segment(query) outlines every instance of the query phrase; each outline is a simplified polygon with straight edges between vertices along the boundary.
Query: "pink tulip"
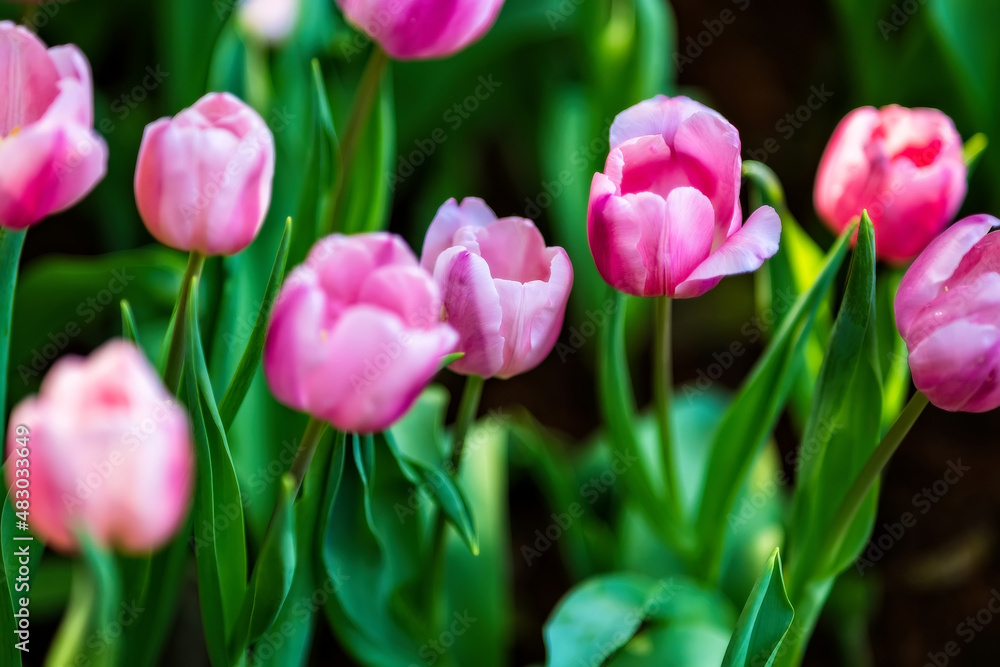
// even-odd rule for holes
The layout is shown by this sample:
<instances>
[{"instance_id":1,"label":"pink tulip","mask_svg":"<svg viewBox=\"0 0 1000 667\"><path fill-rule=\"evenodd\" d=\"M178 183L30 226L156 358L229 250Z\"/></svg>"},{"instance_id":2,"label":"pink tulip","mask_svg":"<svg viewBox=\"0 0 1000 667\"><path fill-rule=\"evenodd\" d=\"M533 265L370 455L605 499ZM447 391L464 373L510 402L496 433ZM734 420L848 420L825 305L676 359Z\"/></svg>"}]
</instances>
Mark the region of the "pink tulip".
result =
<instances>
[{"instance_id":1,"label":"pink tulip","mask_svg":"<svg viewBox=\"0 0 1000 667\"><path fill-rule=\"evenodd\" d=\"M136 200L141 217L151 234L164 245L186 251L197 251L207 255L232 255L242 250L252 242L260 230L269 206L275 165L275 150L273 136L264 121L252 108L228 93L210 93L171 119L163 118L147 126L140 147L134 182Z\"/></svg>"},{"instance_id":2,"label":"pink tulip","mask_svg":"<svg viewBox=\"0 0 1000 667\"><path fill-rule=\"evenodd\" d=\"M493 26L505 0L451 0L447 3L436 0L336 0L347 20L379 44L389 55L398 60L440 58L452 55L478 40Z\"/></svg>"},{"instance_id":3,"label":"pink tulip","mask_svg":"<svg viewBox=\"0 0 1000 667\"><path fill-rule=\"evenodd\" d=\"M816 180L814 199L818 214L832 230L840 232L867 209L874 225L877 255L889 262L903 263L918 255L954 217L965 198L967 171L963 158L962 140L949 117L936 109L909 109L893 105L880 109L865 107L852 111L839 124L822 157Z\"/></svg>"},{"instance_id":4,"label":"pink tulip","mask_svg":"<svg viewBox=\"0 0 1000 667\"><path fill-rule=\"evenodd\" d=\"M108 155L106 144L93 130L93 95L90 68L85 56L75 45L47 48L33 33L8 21L0 21L0 226L15 229L22 229L73 205L86 196L105 175Z\"/></svg>"},{"instance_id":5,"label":"pink tulip","mask_svg":"<svg viewBox=\"0 0 1000 667\"><path fill-rule=\"evenodd\" d=\"M914 262L901 281L895 301L896 324L909 350L909 363L915 385L936 406L949 411L984 412L1000 407L1000 233L989 233L1000 221L990 215L974 215L959 221L933 241Z\"/></svg>"},{"instance_id":6,"label":"pink tulip","mask_svg":"<svg viewBox=\"0 0 1000 667\"><path fill-rule=\"evenodd\" d=\"M462 374L506 378L532 370L551 352L560 332L573 279L572 267L566 252L560 247L548 247L531 220L513 217L499 219L481 199L465 198L460 206L452 198L440 208L425 237L421 262L424 268L433 274L441 290L448 322L460 333L458 350L466 355L452 364L451 369Z\"/></svg>"},{"instance_id":7,"label":"pink tulip","mask_svg":"<svg viewBox=\"0 0 1000 667\"><path fill-rule=\"evenodd\" d=\"M458 337L451 327L441 322L441 303L438 288L400 237L386 233L374 233L352 236L333 235L318 241L304 264L298 267L283 285L273 311L264 352L264 369L271 390L281 403L329 422L342 431L373 432L384 430L406 412L439 369L443 358L454 350Z\"/></svg>"},{"instance_id":8,"label":"pink tulip","mask_svg":"<svg viewBox=\"0 0 1000 667\"><path fill-rule=\"evenodd\" d=\"M659 96L623 111L613 122L610 134L611 149L604 172L596 174L592 183L588 219L589 242L597 267L605 281L620 291L639 296L696 297L714 288L724 276L756 270L777 251L780 234L780 219L771 207L760 207L743 225L739 197L741 182L740 140L737 130L716 112L688 98Z\"/></svg>"},{"instance_id":9,"label":"pink tulip","mask_svg":"<svg viewBox=\"0 0 1000 667\"><path fill-rule=\"evenodd\" d=\"M82 530L99 544L133 553L152 551L170 539L186 518L191 489L194 461L187 414L167 392L151 365L136 347L123 341L109 342L86 359L72 356L58 360L44 379L39 394L24 400L12 411L7 437L7 484L27 490L29 520L32 530L50 545L62 551L75 551L78 546L76 531ZM26 457L27 466L17 461Z\"/></svg>"},{"instance_id":10,"label":"pink tulip","mask_svg":"<svg viewBox=\"0 0 1000 667\"><path fill-rule=\"evenodd\" d=\"M300 0L244 0L239 7L238 19L241 26L254 37L261 41L274 44L284 42L294 32L300 13Z\"/></svg>"}]
</instances>

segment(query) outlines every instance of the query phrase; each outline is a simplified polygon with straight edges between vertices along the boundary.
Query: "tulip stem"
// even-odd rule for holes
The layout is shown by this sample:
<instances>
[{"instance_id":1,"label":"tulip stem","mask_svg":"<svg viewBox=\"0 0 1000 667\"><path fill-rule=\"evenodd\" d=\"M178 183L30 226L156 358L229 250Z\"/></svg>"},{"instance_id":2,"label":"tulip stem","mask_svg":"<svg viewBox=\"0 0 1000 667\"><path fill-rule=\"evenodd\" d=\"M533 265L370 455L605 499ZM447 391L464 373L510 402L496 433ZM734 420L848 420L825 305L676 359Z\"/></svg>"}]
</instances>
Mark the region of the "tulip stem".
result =
<instances>
[{"instance_id":1,"label":"tulip stem","mask_svg":"<svg viewBox=\"0 0 1000 667\"><path fill-rule=\"evenodd\" d=\"M291 495L292 499L296 497L304 479L319 442L327 427L327 423L311 417L302 436L302 441L288 473L296 480L294 490Z\"/></svg>"},{"instance_id":2,"label":"tulip stem","mask_svg":"<svg viewBox=\"0 0 1000 667\"><path fill-rule=\"evenodd\" d=\"M366 127L374 101L380 87L383 75L390 58L379 46L375 44L362 76L356 95L343 131L340 135L340 170L335 176L333 187L333 212L323 225L320 236L325 236L333 231L350 232L360 230L349 230L341 229L346 204L344 195L348 182L357 148Z\"/></svg>"},{"instance_id":3,"label":"tulip stem","mask_svg":"<svg viewBox=\"0 0 1000 667\"><path fill-rule=\"evenodd\" d=\"M10 349L10 342L13 326L13 311L19 262L27 231L0 228L0 370L0 406L0 435L5 434L6 396Z\"/></svg>"},{"instance_id":4,"label":"tulip stem","mask_svg":"<svg viewBox=\"0 0 1000 667\"><path fill-rule=\"evenodd\" d=\"M171 338L167 358L164 369L164 381L171 394L176 394L179 386L185 353L186 327L186 318L191 292L192 280L200 278L206 257L197 251L191 251L184 275L174 315L173 327L170 334Z\"/></svg>"},{"instance_id":5,"label":"tulip stem","mask_svg":"<svg viewBox=\"0 0 1000 667\"><path fill-rule=\"evenodd\" d=\"M663 480L667 496L668 509L671 517L678 521L682 521L683 515L678 485L678 478L674 462L671 425L671 400L673 376L672 363L671 318L672 300L668 297L662 297L656 300L656 333L654 367L654 398L661 443L660 451L663 470Z\"/></svg>"}]
</instances>

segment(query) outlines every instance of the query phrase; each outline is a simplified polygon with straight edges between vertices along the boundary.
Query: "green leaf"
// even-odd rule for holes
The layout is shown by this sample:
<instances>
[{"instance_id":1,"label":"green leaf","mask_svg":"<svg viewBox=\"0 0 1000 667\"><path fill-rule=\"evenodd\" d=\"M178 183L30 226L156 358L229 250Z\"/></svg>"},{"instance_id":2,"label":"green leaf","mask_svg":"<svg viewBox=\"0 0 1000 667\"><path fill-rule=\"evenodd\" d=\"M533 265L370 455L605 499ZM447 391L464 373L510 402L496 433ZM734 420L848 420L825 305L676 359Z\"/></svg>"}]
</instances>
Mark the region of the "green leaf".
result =
<instances>
[{"instance_id":1,"label":"green leaf","mask_svg":"<svg viewBox=\"0 0 1000 667\"><path fill-rule=\"evenodd\" d=\"M0 429L0 433L6 433L7 395L7 385L10 366L9 366L11 343L11 336L14 319L13 312L16 286L21 253L26 235L25 231L17 231L0 228L0 370Z\"/></svg>"},{"instance_id":2,"label":"green leaf","mask_svg":"<svg viewBox=\"0 0 1000 667\"><path fill-rule=\"evenodd\" d=\"M277 297L285 272L291 236L292 220L288 217L281 239L255 323L236 371L219 404L219 412L223 427L227 432L246 396L261 359L271 311Z\"/></svg>"},{"instance_id":3,"label":"green leaf","mask_svg":"<svg viewBox=\"0 0 1000 667\"><path fill-rule=\"evenodd\" d=\"M978 163L983 153L988 146L989 142L987 136L982 133L977 133L964 143L963 150L963 159L970 173Z\"/></svg>"},{"instance_id":4,"label":"green leaf","mask_svg":"<svg viewBox=\"0 0 1000 667\"><path fill-rule=\"evenodd\" d=\"M882 434L886 433L903 409L910 390L910 377L907 347L899 333L895 323L894 303L900 282L905 272L903 269L894 268L884 271L876 286L878 342L879 358L883 383L882 420Z\"/></svg>"},{"instance_id":5,"label":"green leaf","mask_svg":"<svg viewBox=\"0 0 1000 667\"><path fill-rule=\"evenodd\" d=\"M130 305L127 300L122 299L120 303L122 318L122 335L124 339L136 344L138 347L139 343L136 322Z\"/></svg>"},{"instance_id":6,"label":"green leaf","mask_svg":"<svg viewBox=\"0 0 1000 667\"><path fill-rule=\"evenodd\" d=\"M396 149L395 117L391 66L387 67L371 115L355 153L346 184L341 196L346 198L346 213L343 224L343 232L348 233L372 232L385 229L388 224L392 191L388 175L395 169Z\"/></svg>"},{"instance_id":7,"label":"green leaf","mask_svg":"<svg viewBox=\"0 0 1000 667\"><path fill-rule=\"evenodd\" d=\"M837 557L833 559L816 552L829 530L833 517L855 478L877 446L881 435L882 416L882 390L875 308L875 256L873 227L866 213L862 218L844 299L833 330L799 453L796 491L789 550L794 559L791 583L793 591L808 580L825 578L838 572L854 560L863 547L875 519L877 488L871 491ZM814 571L821 561L831 563L830 571Z\"/></svg>"},{"instance_id":8,"label":"green leaf","mask_svg":"<svg viewBox=\"0 0 1000 667\"><path fill-rule=\"evenodd\" d=\"M709 469L713 471L711 481L704 489L698 517L698 533L703 539L701 565L710 578L717 578L727 521L726 517L731 511L760 448L768 438L784 406L793 382L801 366L803 352L820 303L829 289L846 254L849 241L854 232L853 225L845 231L828 254L823 268L810 289L799 298L732 403L721 423L711 449Z\"/></svg>"},{"instance_id":9,"label":"green leaf","mask_svg":"<svg viewBox=\"0 0 1000 667\"><path fill-rule=\"evenodd\" d=\"M794 612L786 594L782 574L780 556L776 548L765 566L741 614L722 663L722 667L755 667L772 664L781 643L793 620Z\"/></svg>"}]
</instances>

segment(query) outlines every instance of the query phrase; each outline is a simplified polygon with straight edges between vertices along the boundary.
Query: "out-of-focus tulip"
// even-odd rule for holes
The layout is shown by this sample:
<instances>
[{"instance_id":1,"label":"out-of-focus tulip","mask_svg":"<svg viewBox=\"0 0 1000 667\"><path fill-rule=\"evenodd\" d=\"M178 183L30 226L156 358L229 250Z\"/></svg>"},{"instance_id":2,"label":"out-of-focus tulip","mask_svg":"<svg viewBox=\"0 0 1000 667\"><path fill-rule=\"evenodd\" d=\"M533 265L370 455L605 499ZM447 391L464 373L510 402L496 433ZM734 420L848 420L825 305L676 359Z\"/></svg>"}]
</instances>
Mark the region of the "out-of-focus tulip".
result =
<instances>
[{"instance_id":1,"label":"out-of-focus tulip","mask_svg":"<svg viewBox=\"0 0 1000 667\"><path fill-rule=\"evenodd\" d=\"M724 276L753 271L777 251L780 235L780 219L771 207L760 207L743 225L739 197L741 182L740 138L736 129L717 112L685 97L656 97L620 113L610 131L611 147L604 173L595 174L591 189L588 220L590 248L603 279L618 290L638 296L696 297L714 288Z\"/></svg>"},{"instance_id":2,"label":"out-of-focus tulip","mask_svg":"<svg viewBox=\"0 0 1000 667\"><path fill-rule=\"evenodd\" d=\"M24 228L73 205L89 193L106 173L108 152L105 142L93 131L93 103L92 80L88 62L82 52L73 44L48 49L33 33L8 21L1 21L0 26L0 226L15 229Z\"/></svg>"},{"instance_id":3,"label":"out-of-focus tulip","mask_svg":"<svg viewBox=\"0 0 1000 667\"><path fill-rule=\"evenodd\" d=\"M930 243L906 273L900 285L895 302L896 323L909 351L909 363L915 385L937 406L948 411L983 412L1000 406L1000 233L989 233L991 229L1000 225L1000 220L988 215L977 215L962 219Z\"/></svg>"},{"instance_id":4,"label":"out-of-focus tulip","mask_svg":"<svg viewBox=\"0 0 1000 667\"><path fill-rule=\"evenodd\" d=\"M50 545L65 552L78 548L76 530L82 530L99 544L133 553L153 550L167 542L184 521L189 504L194 462L188 417L182 407L175 403L142 353L130 343L113 340L87 358L65 357L57 361L44 379L39 394L24 400L12 411L7 437L7 484L28 490L30 528Z\"/></svg>"},{"instance_id":5,"label":"out-of-focus tulip","mask_svg":"<svg viewBox=\"0 0 1000 667\"><path fill-rule=\"evenodd\" d=\"M351 236L333 235L317 241L304 264L296 268L282 287L272 315L264 352L264 369L271 390L281 403L329 422L342 431L373 432L383 430L403 415L438 370L443 358L454 350L458 337L454 329L441 321L441 301L437 286L401 238L386 232Z\"/></svg>"},{"instance_id":6,"label":"out-of-focus tulip","mask_svg":"<svg viewBox=\"0 0 1000 667\"><path fill-rule=\"evenodd\" d=\"M349 22L364 32L392 57L399 60L439 58L449 56L465 48L482 37L493 26L505 0L452 0L446 3L435 0L337 0L338 5Z\"/></svg>"},{"instance_id":7,"label":"out-of-focus tulip","mask_svg":"<svg viewBox=\"0 0 1000 667\"><path fill-rule=\"evenodd\" d=\"M452 198L440 208L425 237L421 261L423 267L432 273L441 290L447 321L458 331L461 339L457 349L466 355L452 364L450 369L463 374L506 378L531 370L550 353L559 335L573 279L572 267L566 252L561 247L548 247L532 221L514 217L499 219L481 199L467 197L460 205Z\"/></svg>"},{"instance_id":8,"label":"out-of-focus tulip","mask_svg":"<svg viewBox=\"0 0 1000 667\"><path fill-rule=\"evenodd\" d=\"M238 19L241 26L255 38L261 41L274 44L283 42L293 33L299 17L301 0L244 0L238 9Z\"/></svg>"},{"instance_id":9,"label":"out-of-focus tulip","mask_svg":"<svg viewBox=\"0 0 1000 667\"><path fill-rule=\"evenodd\" d=\"M849 113L837 127L822 157L815 184L814 201L818 214L831 229L839 233L866 209L874 224L876 251L880 258L897 263L908 261L921 252L955 216L966 195L967 168L963 160L962 140L949 117L936 109L909 109L893 105L880 109L864 106Z\"/></svg>"},{"instance_id":10,"label":"out-of-focus tulip","mask_svg":"<svg viewBox=\"0 0 1000 667\"><path fill-rule=\"evenodd\" d=\"M229 255L241 251L254 240L264 220L270 202L275 164L275 150L273 136L262 118L245 103L228 93L210 93L173 118L163 118L147 126L140 147L134 182L136 200L141 217L151 234L164 245L185 251L197 251L207 255Z\"/></svg>"}]
</instances>

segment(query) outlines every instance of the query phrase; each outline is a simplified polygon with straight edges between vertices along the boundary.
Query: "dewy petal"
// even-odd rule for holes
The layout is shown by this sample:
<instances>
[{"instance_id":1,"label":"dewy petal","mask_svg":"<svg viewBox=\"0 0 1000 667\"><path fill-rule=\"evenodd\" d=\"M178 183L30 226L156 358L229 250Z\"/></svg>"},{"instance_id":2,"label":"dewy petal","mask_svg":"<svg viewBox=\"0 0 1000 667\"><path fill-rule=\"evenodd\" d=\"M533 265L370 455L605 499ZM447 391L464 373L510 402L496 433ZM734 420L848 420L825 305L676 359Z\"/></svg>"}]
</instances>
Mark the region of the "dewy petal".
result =
<instances>
[{"instance_id":1,"label":"dewy petal","mask_svg":"<svg viewBox=\"0 0 1000 667\"><path fill-rule=\"evenodd\" d=\"M974 215L957 222L934 240L920 255L906 273L900 283L894 305L897 326L903 338L908 338L910 329L918 313L942 292L947 282L957 270L966 254L995 226L1000 225L1000 221L990 215Z\"/></svg>"},{"instance_id":2,"label":"dewy petal","mask_svg":"<svg viewBox=\"0 0 1000 667\"><path fill-rule=\"evenodd\" d=\"M30 31L9 21L0 21L0 138L7 137L14 128L23 127L40 119L58 94L59 72L41 41Z\"/></svg>"},{"instance_id":3,"label":"dewy petal","mask_svg":"<svg viewBox=\"0 0 1000 667\"><path fill-rule=\"evenodd\" d=\"M433 272L439 255L447 249L455 245L454 238L457 231L465 226L484 227L497 220L496 215L482 199L467 196L462 202L460 206L454 198L449 199L439 209L426 233L420 259L421 265L427 272Z\"/></svg>"},{"instance_id":4,"label":"dewy petal","mask_svg":"<svg viewBox=\"0 0 1000 667\"><path fill-rule=\"evenodd\" d=\"M614 148L629 140L645 136L660 135L668 145L672 145L676 131L683 121L696 113L707 112L721 118L719 114L698 102L684 96L669 98L662 95L658 95L652 99L641 102L618 114L613 123L610 132L610 146Z\"/></svg>"},{"instance_id":5,"label":"dewy petal","mask_svg":"<svg viewBox=\"0 0 1000 667\"><path fill-rule=\"evenodd\" d=\"M691 274L676 290L676 297L685 298L698 296L713 288L724 276L754 271L762 266L763 262L775 254L779 245L781 229L780 218L772 207L762 206L753 213L741 229L731 236L700 265Z\"/></svg>"},{"instance_id":6,"label":"dewy petal","mask_svg":"<svg viewBox=\"0 0 1000 667\"><path fill-rule=\"evenodd\" d=\"M499 295L488 265L483 258L461 247L452 247L439 256L434 275L435 282L441 286L446 320L461 336L456 350L466 355L450 366L451 370L463 374L474 374L483 377L492 377L500 370L504 359L504 338L500 328L503 316Z\"/></svg>"},{"instance_id":7,"label":"dewy petal","mask_svg":"<svg viewBox=\"0 0 1000 667\"><path fill-rule=\"evenodd\" d=\"M959 319L942 327L930 335L910 353L909 362L915 386L937 407L950 411L981 412L995 408L1000 401L1000 329L995 325L975 324Z\"/></svg>"},{"instance_id":8,"label":"dewy petal","mask_svg":"<svg viewBox=\"0 0 1000 667\"><path fill-rule=\"evenodd\" d=\"M646 269L637 250L642 234L640 221L629 201L623 197L615 196L616 185L604 174L596 173L592 183L588 219L588 229L589 245L597 267L604 280L613 287L627 293L642 297L646 278Z\"/></svg>"}]
</instances>

